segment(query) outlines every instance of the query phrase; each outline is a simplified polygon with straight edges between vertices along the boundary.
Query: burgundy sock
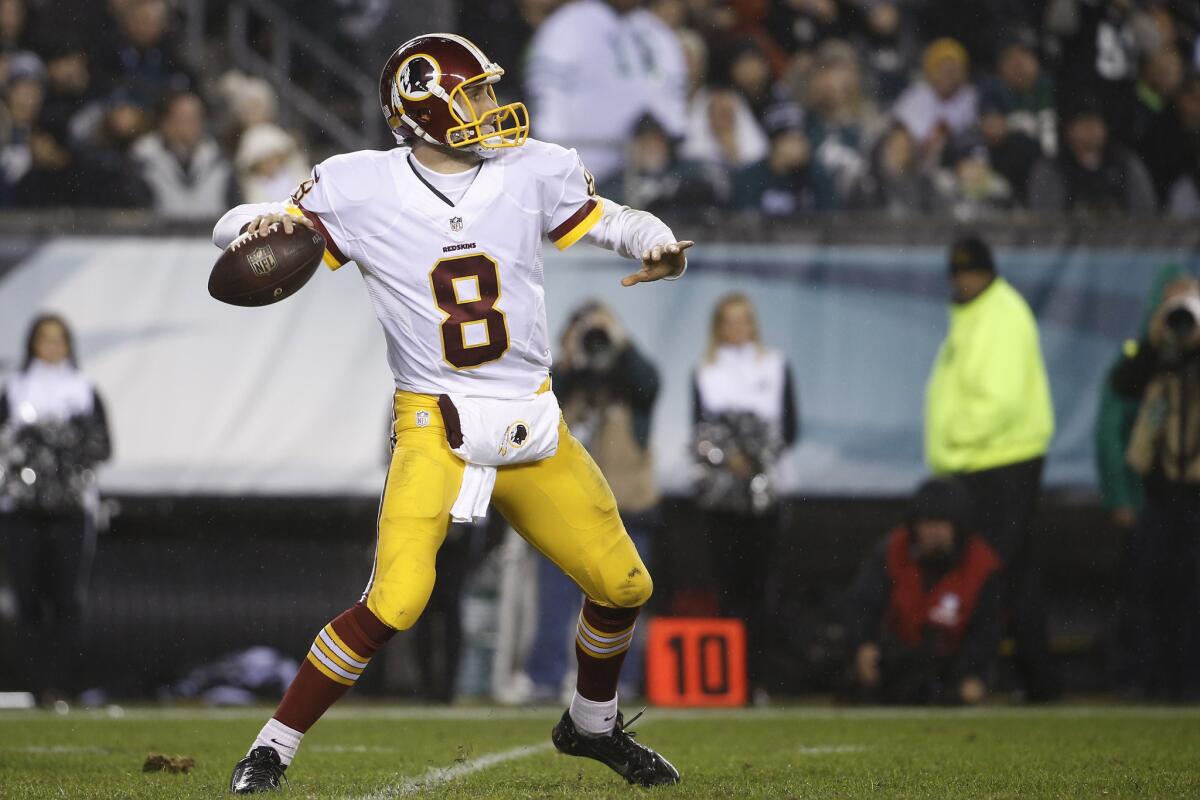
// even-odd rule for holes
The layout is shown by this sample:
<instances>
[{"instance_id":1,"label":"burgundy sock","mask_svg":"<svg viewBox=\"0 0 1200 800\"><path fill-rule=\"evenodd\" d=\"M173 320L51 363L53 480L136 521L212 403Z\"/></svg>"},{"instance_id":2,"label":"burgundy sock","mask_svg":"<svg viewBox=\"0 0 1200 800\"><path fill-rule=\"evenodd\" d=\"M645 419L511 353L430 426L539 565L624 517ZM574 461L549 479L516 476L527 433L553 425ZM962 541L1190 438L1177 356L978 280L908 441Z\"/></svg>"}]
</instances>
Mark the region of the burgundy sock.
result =
<instances>
[{"instance_id":1,"label":"burgundy sock","mask_svg":"<svg viewBox=\"0 0 1200 800\"><path fill-rule=\"evenodd\" d=\"M383 623L360 602L344 612L328 624L317 636L298 672L273 716L276 720L301 733L305 732L339 699L352 687L373 655L396 631Z\"/></svg>"},{"instance_id":2,"label":"burgundy sock","mask_svg":"<svg viewBox=\"0 0 1200 800\"><path fill-rule=\"evenodd\" d=\"M579 620L575 647L578 665L577 692L583 698L596 702L610 701L616 696L619 674L633 637L634 627L640 608L615 608L602 606L586 598Z\"/></svg>"}]
</instances>

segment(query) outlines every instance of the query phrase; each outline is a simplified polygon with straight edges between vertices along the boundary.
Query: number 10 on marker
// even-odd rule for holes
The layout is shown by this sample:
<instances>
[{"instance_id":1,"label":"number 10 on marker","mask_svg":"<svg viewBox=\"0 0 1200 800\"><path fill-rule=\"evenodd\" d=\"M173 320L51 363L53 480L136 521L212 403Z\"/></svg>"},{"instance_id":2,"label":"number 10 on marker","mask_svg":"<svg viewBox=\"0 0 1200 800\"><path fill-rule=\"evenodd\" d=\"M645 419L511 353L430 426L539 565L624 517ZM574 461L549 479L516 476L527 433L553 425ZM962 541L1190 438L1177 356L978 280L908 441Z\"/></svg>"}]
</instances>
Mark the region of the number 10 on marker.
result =
<instances>
[{"instance_id":1,"label":"number 10 on marker","mask_svg":"<svg viewBox=\"0 0 1200 800\"><path fill-rule=\"evenodd\" d=\"M650 622L647 649L647 696L652 703L667 706L739 706L745 704L747 693L745 662L745 630L741 620L718 618L657 618Z\"/></svg>"}]
</instances>

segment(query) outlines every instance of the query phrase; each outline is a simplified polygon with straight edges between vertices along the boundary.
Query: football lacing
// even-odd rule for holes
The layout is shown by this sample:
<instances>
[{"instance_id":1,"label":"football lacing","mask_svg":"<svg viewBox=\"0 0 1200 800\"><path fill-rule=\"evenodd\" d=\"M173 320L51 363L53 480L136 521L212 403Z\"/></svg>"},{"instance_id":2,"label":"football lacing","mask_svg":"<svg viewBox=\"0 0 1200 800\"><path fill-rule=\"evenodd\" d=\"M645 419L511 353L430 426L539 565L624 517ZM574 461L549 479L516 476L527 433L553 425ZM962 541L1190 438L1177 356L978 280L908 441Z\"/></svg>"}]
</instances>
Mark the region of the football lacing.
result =
<instances>
[{"instance_id":1,"label":"football lacing","mask_svg":"<svg viewBox=\"0 0 1200 800\"><path fill-rule=\"evenodd\" d=\"M241 234L230 243L229 250L236 251L239 247L248 242L259 237L257 229L253 230L249 230ZM281 223L276 222L269 225L267 230L267 234L277 231Z\"/></svg>"}]
</instances>

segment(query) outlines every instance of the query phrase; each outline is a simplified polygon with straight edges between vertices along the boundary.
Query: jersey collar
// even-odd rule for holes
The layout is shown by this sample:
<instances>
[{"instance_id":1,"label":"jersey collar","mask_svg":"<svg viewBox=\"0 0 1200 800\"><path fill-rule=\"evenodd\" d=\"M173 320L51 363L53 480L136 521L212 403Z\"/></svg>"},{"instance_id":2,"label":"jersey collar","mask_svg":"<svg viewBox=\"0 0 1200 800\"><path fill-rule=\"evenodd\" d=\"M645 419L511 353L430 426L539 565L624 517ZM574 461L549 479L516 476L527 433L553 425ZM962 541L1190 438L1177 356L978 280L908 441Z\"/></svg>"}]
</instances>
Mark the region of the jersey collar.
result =
<instances>
[{"instance_id":1,"label":"jersey collar","mask_svg":"<svg viewBox=\"0 0 1200 800\"><path fill-rule=\"evenodd\" d=\"M402 162L395 171L398 187L407 207L426 218L453 240L465 239L473 223L483 218L502 191L504 167L500 158L484 159L475 179L457 204L453 204L440 192L426 182L409 162L410 152L406 148L403 152Z\"/></svg>"}]
</instances>

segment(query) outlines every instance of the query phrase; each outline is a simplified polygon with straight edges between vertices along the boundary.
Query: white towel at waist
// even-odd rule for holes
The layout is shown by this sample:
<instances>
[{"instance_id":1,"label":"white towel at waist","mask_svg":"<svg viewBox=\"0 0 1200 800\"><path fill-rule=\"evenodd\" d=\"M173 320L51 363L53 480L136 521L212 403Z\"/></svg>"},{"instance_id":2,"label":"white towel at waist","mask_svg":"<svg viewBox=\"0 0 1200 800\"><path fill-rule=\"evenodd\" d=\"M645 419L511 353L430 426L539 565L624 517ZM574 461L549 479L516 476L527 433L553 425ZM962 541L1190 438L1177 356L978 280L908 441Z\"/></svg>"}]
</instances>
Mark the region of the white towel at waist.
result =
<instances>
[{"instance_id":1,"label":"white towel at waist","mask_svg":"<svg viewBox=\"0 0 1200 800\"><path fill-rule=\"evenodd\" d=\"M484 517L496 481L496 467L538 461L554 455L558 445L558 428L561 412L553 392L548 391L529 399L506 400L472 397L457 394L441 395L438 400L451 450L466 463L461 488L450 512L453 522L467 522Z\"/></svg>"}]
</instances>

